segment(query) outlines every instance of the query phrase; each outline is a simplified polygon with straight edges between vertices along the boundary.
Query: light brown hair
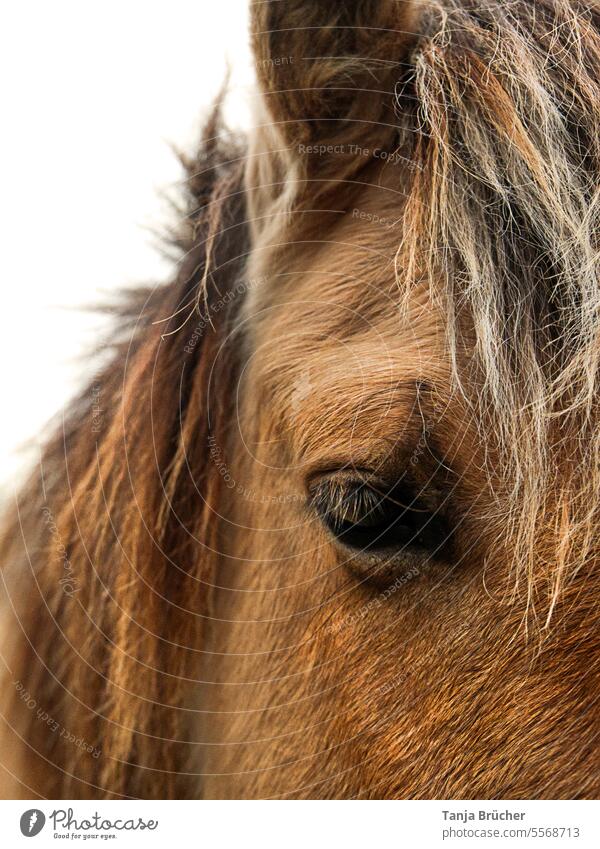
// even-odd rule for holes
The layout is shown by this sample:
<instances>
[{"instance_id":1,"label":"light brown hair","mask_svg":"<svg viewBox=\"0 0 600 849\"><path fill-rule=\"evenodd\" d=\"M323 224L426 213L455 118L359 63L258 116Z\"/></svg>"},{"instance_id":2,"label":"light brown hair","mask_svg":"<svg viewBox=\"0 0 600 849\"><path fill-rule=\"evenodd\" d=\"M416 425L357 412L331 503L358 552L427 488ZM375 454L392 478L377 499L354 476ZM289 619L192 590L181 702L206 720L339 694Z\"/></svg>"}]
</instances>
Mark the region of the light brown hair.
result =
<instances>
[{"instance_id":1,"label":"light brown hair","mask_svg":"<svg viewBox=\"0 0 600 849\"><path fill-rule=\"evenodd\" d=\"M319 3L288 1L253 3L253 33L262 115L248 141L231 142L214 111L196 159L185 161L187 197L174 282L123 300L107 367L72 405L3 526L6 767L22 792L53 797L323 796L404 797L590 796L598 792L597 613L600 484L598 227L600 18L596 4L562 0ZM385 443L403 470L416 457L416 483L456 526L454 562L429 576L416 559L374 596L372 576L343 560L310 511L320 502L303 491L295 470L322 450L371 461ZM91 429L97 391L106 412L99 433Z\"/></svg>"}]
</instances>

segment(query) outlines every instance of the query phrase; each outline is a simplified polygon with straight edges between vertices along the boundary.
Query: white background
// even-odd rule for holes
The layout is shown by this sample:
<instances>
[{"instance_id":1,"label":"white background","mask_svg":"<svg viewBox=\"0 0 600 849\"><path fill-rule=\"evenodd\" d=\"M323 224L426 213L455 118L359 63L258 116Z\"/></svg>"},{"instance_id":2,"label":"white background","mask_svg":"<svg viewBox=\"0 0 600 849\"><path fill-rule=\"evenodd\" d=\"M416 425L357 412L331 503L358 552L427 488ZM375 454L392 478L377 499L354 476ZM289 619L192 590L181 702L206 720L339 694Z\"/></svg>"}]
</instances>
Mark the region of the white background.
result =
<instances>
[{"instance_id":1,"label":"white background","mask_svg":"<svg viewBox=\"0 0 600 849\"><path fill-rule=\"evenodd\" d=\"M0 484L10 492L18 482L20 469L34 455L36 436L94 368L88 357L81 361L103 325L98 316L78 309L125 285L165 279L170 269L156 250L157 240L151 231L170 221L171 214L163 195L176 195L182 173L170 144L189 150L197 136L202 117L224 80L228 61L232 71L226 114L232 126L249 126L253 77L248 46L246 0L183 0L86 3L79 0L23 1L3 4L0 16L0 71L2 82L2 129L0 133L1 282L0 299L2 314L0 345L2 413L0 417Z\"/></svg>"}]
</instances>

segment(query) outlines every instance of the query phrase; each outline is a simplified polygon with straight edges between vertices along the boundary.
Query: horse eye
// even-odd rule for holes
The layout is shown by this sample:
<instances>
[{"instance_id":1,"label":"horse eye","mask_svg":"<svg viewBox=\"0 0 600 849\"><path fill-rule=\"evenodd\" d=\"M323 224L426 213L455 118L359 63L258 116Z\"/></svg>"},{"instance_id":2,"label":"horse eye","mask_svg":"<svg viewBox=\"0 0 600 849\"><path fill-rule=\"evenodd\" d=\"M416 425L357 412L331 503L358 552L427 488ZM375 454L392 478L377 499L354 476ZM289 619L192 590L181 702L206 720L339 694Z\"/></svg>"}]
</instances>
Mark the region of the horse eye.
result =
<instances>
[{"instance_id":1,"label":"horse eye","mask_svg":"<svg viewBox=\"0 0 600 849\"><path fill-rule=\"evenodd\" d=\"M418 555L425 559L441 557L449 541L449 528L441 512L428 507L408 486L400 484L390 488L380 487L366 481L331 475L311 486L311 503L324 524L341 544L360 553L390 557L405 553L413 558Z\"/></svg>"}]
</instances>

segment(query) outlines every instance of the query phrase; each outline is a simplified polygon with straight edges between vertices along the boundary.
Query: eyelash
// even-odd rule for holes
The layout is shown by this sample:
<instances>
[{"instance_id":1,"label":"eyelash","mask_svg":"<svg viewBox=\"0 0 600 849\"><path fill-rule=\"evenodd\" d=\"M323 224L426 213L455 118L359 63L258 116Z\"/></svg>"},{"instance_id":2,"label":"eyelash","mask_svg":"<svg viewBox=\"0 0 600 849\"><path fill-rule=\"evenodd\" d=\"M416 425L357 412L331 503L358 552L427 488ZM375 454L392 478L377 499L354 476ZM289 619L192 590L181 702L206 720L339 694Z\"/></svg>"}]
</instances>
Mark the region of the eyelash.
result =
<instances>
[{"instance_id":1,"label":"eyelash","mask_svg":"<svg viewBox=\"0 0 600 849\"><path fill-rule=\"evenodd\" d=\"M439 511L430 509L422 504L409 487L398 485L384 494L369 483L361 480L337 479L333 475L319 483L312 491L312 505L322 521L339 542L352 549L367 553L388 552L392 549L401 554L402 550L419 551L434 557L438 556L449 541L448 527L444 518Z\"/></svg>"}]
</instances>

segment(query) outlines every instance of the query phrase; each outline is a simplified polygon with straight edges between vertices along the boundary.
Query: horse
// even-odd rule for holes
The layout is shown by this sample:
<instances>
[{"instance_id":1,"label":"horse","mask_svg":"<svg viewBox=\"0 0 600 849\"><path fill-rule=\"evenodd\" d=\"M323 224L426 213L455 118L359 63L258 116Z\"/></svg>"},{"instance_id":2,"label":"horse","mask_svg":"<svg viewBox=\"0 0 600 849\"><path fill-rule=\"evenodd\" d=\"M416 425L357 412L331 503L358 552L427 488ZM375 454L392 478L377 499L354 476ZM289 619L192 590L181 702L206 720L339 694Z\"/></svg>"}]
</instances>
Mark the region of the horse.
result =
<instances>
[{"instance_id":1,"label":"horse","mask_svg":"<svg viewBox=\"0 0 600 849\"><path fill-rule=\"evenodd\" d=\"M102 351L104 365L47 439L37 467L7 510L2 533L2 795L9 798L397 799L592 798L600 792L599 352L600 8L590 0L369 0L332 4L308 0L266 0L251 3L251 40L257 79L255 126L245 134L228 132L216 102L195 155L185 157L185 197L179 229L170 238L177 255L171 282L114 298L114 332Z\"/></svg>"}]
</instances>

